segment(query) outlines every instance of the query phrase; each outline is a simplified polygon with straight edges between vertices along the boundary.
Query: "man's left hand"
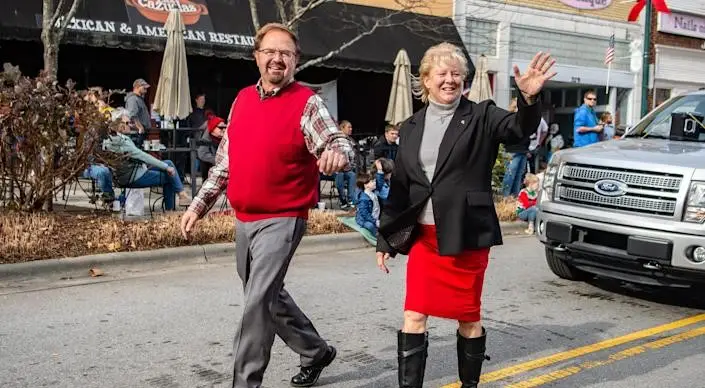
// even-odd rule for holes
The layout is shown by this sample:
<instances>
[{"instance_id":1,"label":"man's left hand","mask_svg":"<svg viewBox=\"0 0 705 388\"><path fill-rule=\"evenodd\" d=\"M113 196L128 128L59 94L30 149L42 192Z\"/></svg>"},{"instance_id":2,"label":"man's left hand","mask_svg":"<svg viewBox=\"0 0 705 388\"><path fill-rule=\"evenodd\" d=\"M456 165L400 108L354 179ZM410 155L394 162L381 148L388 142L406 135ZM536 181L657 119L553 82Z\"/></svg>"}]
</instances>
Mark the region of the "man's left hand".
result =
<instances>
[{"instance_id":1,"label":"man's left hand","mask_svg":"<svg viewBox=\"0 0 705 388\"><path fill-rule=\"evenodd\" d=\"M317 163L319 168L319 171L325 175L331 175L336 172L342 171L348 164L347 156L343 153L339 151L331 150L325 150L321 155Z\"/></svg>"}]
</instances>

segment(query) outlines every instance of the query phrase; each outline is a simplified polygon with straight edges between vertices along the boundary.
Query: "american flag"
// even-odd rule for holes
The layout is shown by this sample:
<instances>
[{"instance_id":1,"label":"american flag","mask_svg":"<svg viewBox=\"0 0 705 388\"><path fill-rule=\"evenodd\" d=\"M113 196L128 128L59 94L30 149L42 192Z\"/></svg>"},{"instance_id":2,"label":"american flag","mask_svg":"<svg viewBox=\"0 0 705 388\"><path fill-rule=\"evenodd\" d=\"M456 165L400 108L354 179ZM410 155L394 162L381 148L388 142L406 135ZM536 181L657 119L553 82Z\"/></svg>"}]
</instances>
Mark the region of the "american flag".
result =
<instances>
[{"instance_id":1,"label":"american flag","mask_svg":"<svg viewBox=\"0 0 705 388\"><path fill-rule=\"evenodd\" d=\"M606 51L604 64L608 65L612 63L615 57L615 36L613 33L610 38L608 47Z\"/></svg>"}]
</instances>

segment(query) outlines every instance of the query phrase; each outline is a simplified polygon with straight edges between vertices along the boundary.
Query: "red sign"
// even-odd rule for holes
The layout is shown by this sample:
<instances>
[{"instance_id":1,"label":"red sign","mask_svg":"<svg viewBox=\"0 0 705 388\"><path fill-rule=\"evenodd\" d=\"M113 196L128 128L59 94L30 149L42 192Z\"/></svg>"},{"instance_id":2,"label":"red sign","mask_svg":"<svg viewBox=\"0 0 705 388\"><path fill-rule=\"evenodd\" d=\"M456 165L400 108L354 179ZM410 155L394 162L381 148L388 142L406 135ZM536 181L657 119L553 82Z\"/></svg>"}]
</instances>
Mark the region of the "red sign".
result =
<instances>
[{"instance_id":1,"label":"red sign","mask_svg":"<svg viewBox=\"0 0 705 388\"><path fill-rule=\"evenodd\" d=\"M124 0L127 5L133 7L144 17L154 22L161 24L165 24L170 11L175 10L180 11L184 24L188 26L196 24L203 15L208 15L208 8L203 4L188 0Z\"/></svg>"}]
</instances>

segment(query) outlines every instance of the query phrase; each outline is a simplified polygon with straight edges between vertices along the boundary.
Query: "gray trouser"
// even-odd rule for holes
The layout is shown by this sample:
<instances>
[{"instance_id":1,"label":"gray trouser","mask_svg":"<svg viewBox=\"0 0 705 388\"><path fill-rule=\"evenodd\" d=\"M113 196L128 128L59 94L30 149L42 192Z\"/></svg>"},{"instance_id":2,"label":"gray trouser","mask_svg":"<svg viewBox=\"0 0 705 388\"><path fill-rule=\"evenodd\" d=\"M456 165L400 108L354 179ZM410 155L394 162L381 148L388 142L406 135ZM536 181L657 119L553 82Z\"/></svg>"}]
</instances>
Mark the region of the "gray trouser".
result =
<instances>
[{"instance_id":1,"label":"gray trouser","mask_svg":"<svg viewBox=\"0 0 705 388\"><path fill-rule=\"evenodd\" d=\"M234 343L234 367L233 388L260 388L264 373L269 361L275 334L281 338L287 346L300 355L302 366L310 366L323 357L328 348L327 344L319 335L311 322L299 308L284 288L284 280L290 261L306 230L306 220L292 217L267 219L254 222L236 222L236 254L237 270L244 287L244 309Z\"/></svg>"}]
</instances>

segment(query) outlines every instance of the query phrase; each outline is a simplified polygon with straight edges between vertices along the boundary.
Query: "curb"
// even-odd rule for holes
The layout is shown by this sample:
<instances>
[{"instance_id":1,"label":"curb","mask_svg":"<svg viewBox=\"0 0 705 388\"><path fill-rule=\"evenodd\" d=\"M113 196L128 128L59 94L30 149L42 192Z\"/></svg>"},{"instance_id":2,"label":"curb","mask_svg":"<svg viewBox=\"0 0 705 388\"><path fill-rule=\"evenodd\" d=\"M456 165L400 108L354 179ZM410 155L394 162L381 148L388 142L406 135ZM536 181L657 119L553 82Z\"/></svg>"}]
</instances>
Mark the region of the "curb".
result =
<instances>
[{"instance_id":1,"label":"curb","mask_svg":"<svg viewBox=\"0 0 705 388\"><path fill-rule=\"evenodd\" d=\"M511 222L504 222L500 223L501 230L503 236L508 236L520 234L523 235L524 231L527 227L528 223L521 221L515 221Z\"/></svg>"},{"instance_id":2,"label":"curb","mask_svg":"<svg viewBox=\"0 0 705 388\"><path fill-rule=\"evenodd\" d=\"M26 262L0 265L0 280L22 277L41 276L80 277L88 276L88 271L95 266L107 273L112 268L120 266L153 266L170 263L187 264L204 264L215 258L235 255L235 243L220 243L215 244L189 246L158 249L146 251L120 252L67 258L40 260ZM369 243L358 233L352 232L328 235L304 236L295 254L302 254L321 253L342 250L349 250L370 247Z\"/></svg>"},{"instance_id":3,"label":"curb","mask_svg":"<svg viewBox=\"0 0 705 388\"><path fill-rule=\"evenodd\" d=\"M146 251L121 252L66 258L41 260L19 263L0 265L0 280L23 277L40 276L80 277L88 276L88 271L95 266L106 272L113 268L121 266L152 266L160 264L206 264L213 258L235 256L235 243L219 243L213 244L158 249ZM295 254L312 254L364 248L371 248L370 244L357 232L335 234L304 236ZM525 222L508 222L500 224L504 236L522 234L526 226Z\"/></svg>"}]
</instances>

